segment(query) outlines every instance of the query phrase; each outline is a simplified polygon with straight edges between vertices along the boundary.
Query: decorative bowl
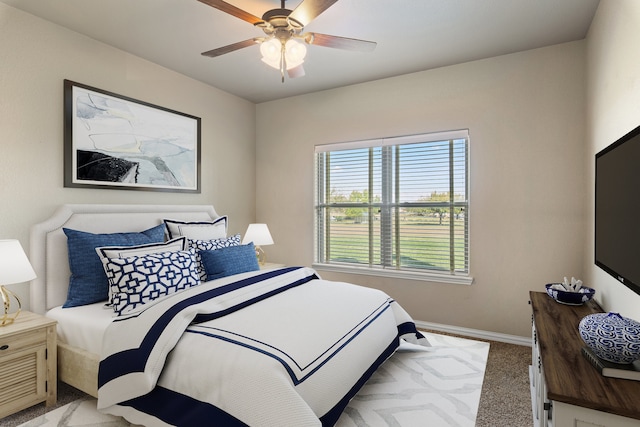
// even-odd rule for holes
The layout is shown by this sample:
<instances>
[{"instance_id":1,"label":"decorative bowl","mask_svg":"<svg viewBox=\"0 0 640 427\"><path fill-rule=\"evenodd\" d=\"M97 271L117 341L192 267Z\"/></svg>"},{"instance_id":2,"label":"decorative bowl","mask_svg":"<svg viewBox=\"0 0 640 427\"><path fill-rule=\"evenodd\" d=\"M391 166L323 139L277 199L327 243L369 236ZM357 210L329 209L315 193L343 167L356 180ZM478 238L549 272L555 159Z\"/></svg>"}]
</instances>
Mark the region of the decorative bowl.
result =
<instances>
[{"instance_id":1,"label":"decorative bowl","mask_svg":"<svg viewBox=\"0 0 640 427\"><path fill-rule=\"evenodd\" d=\"M640 358L640 323L632 319L623 317L617 313L598 313L585 316L579 323L579 331L583 340L599 358L615 363L622 364L629 364Z\"/></svg>"},{"instance_id":2,"label":"decorative bowl","mask_svg":"<svg viewBox=\"0 0 640 427\"><path fill-rule=\"evenodd\" d=\"M556 289L557 285L563 286L559 283L551 283L546 285L546 293L556 301L560 303L571 305L580 305L592 299L595 293L594 289L582 286L578 292L573 292Z\"/></svg>"}]
</instances>

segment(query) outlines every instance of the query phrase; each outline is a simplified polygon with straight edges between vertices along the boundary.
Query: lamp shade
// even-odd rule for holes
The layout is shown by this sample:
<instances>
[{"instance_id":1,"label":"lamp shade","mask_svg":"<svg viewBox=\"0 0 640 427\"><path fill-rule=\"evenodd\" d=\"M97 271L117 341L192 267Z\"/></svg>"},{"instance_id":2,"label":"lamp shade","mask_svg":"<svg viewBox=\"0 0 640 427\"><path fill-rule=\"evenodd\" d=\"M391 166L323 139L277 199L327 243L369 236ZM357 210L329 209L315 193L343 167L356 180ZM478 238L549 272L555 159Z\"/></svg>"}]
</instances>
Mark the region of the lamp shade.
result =
<instances>
[{"instance_id":1,"label":"lamp shade","mask_svg":"<svg viewBox=\"0 0 640 427\"><path fill-rule=\"evenodd\" d=\"M252 242L257 246L262 246L274 244L272 237L266 224L261 224L250 224L248 227L242 242L242 244L246 244Z\"/></svg>"},{"instance_id":2,"label":"lamp shade","mask_svg":"<svg viewBox=\"0 0 640 427\"><path fill-rule=\"evenodd\" d=\"M295 68L303 63L305 58L307 49L305 45L292 39L291 39L286 42L285 49L285 56L287 65L287 69Z\"/></svg>"},{"instance_id":3,"label":"lamp shade","mask_svg":"<svg viewBox=\"0 0 640 427\"><path fill-rule=\"evenodd\" d=\"M262 61L266 63L270 66L279 70L282 52L282 43L278 39L274 38L269 40L262 43L260 49L262 56Z\"/></svg>"},{"instance_id":4,"label":"lamp shade","mask_svg":"<svg viewBox=\"0 0 640 427\"><path fill-rule=\"evenodd\" d=\"M0 284L9 284L27 282L37 277L19 241L14 239L10 240L0 240Z\"/></svg>"},{"instance_id":5,"label":"lamp shade","mask_svg":"<svg viewBox=\"0 0 640 427\"><path fill-rule=\"evenodd\" d=\"M262 61L275 69L279 69L284 63L284 67L288 70L298 67L304 62L307 50L304 44L294 40L290 39L284 42L277 38L273 38L261 43L260 50L262 57Z\"/></svg>"}]
</instances>

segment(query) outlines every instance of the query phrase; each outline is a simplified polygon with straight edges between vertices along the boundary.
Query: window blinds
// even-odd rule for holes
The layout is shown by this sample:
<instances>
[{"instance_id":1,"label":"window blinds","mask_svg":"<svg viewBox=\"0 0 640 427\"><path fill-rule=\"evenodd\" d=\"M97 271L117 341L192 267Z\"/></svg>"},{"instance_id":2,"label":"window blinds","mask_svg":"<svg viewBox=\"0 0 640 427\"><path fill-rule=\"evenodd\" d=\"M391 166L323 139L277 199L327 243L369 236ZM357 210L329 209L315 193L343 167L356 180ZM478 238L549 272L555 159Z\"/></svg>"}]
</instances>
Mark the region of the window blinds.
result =
<instances>
[{"instance_id":1,"label":"window blinds","mask_svg":"<svg viewBox=\"0 0 640 427\"><path fill-rule=\"evenodd\" d=\"M335 263L382 268L434 270L468 274L468 130L455 131L316 146L316 263Z\"/></svg>"}]
</instances>

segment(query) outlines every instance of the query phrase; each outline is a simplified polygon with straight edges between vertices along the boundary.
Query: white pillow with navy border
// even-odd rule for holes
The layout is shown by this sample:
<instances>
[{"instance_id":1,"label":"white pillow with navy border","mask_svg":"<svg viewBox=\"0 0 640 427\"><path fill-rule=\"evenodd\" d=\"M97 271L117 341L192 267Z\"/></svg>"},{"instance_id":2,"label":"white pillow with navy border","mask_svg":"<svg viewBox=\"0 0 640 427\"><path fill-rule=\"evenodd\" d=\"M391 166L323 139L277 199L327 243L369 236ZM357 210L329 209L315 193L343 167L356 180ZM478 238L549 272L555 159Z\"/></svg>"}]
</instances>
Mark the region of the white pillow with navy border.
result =
<instances>
[{"instance_id":1,"label":"white pillow with navy border","mask_svg":"<svg viewBox=\"0 0 640 427\"><path fill-rule=\"evenodd\" d=\"M179 237L163 243L148 244L132 246L113 246L99 247L95 249L101 261L107 277L109 273L106 269L106 260L113 258L127 258L137 256L138 257L156 253L169 252L185 251L189 249L189 243L187 237ZM112 298L114 289L110 282L109 289L109 297L107 305L112 304Z\"/></svg>"},{"instance_id":2,"label":"white pillow with navy border","mask_svg":"<svg viewBox=\"0 0 640 427\"><path fill-rule=\"evenodd\" d=\"M223 238L227 236L228 219L227 216L221 216L211 222L205 221L193 221L189 222L167 219L162 220L164 221L169 239L171 239L182 236L195 240L207 240Z\"/></svg>"}]
</instances>

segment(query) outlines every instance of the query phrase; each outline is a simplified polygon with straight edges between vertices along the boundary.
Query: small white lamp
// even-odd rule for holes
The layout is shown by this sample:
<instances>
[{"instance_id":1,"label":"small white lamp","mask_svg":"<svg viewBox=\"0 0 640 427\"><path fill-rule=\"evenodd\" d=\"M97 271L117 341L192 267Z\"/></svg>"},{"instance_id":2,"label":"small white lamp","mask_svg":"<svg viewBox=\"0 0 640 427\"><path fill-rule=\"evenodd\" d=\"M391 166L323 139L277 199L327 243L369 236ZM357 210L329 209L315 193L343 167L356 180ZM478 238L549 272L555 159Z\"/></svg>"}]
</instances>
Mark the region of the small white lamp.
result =
<instances>
[{"instance_id":1,"label":"small white lamp","mask_svg":"<svg viewBox=\"0 0 640 427\"><path fill-rule=\"evenodd\" d=\"M242 242L242 244L247 244L251 242L255 245L256 253L260 265L264 265L266 261L266 255L260 246L272 245L274 242L266 224L250 224L248 227Z\"/></svg>"},{"instance_id":2,"label":"small white lamp","mask_svg":"<svg viewBox=\"0 0 640 427\"><path fill-rule=\"evenodd\" d=\"M0 293L2 297L4 309L4 313L0 322L0 326L8 325L14 322L21 310L21 302L17 295L13 292L5 288L3 285L8 284L27 282L37 277L19 241L13 239L11 240L0 240ZM18 310L13 316L9 316L10 302L11 295L15 298L18 304Z\"/></svg>"}]
</instances>

